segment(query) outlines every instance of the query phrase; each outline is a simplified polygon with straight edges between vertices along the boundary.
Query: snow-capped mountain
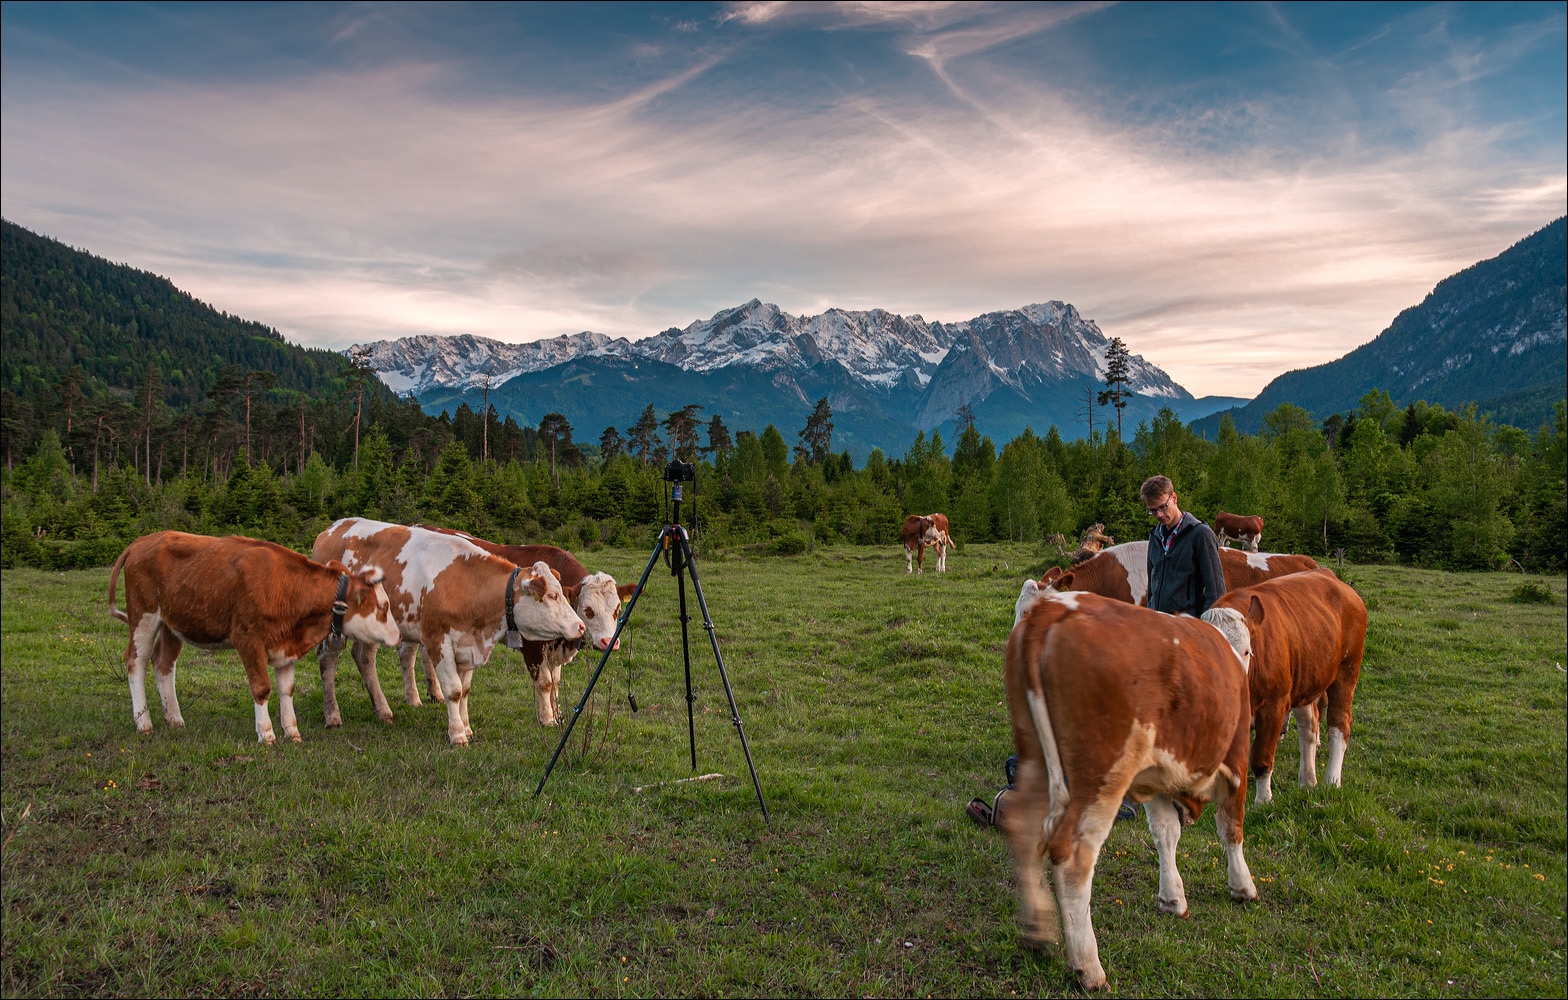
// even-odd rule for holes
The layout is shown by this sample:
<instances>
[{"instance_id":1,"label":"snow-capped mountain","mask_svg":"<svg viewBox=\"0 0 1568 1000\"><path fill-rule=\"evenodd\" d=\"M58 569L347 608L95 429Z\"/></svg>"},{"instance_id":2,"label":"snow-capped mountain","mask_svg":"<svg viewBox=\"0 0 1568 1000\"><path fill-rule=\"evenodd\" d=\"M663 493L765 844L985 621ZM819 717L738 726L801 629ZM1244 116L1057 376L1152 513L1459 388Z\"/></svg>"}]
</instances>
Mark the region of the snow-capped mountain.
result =
<instances>
[{"instance_id":1,"label":"snow-capped mountain","mask_svg":"<svg viewBox=\"0 0 1568 1000\"><path fill-rule=\"evenodd\" d=\"M450 337L418 336L368 345L368 360L389 387L421 397L438 390L465 392L478 388L481 376L490 375L492 390L525 373L539 372L581 358L617 358L658 362L700 374L740 368L774 375L773 384L793 395L805 395L803 388L788 385L792 375L835 364L874 398L897 396L914 403L914 424L927 430L949 421L959 404L977 405L1003 389L1029 403L1035 395L1072 380L1099 380L1104 375L1109 339L1072 306L1055 300L948 324L878 310L858 311L831 309L817 316L797 317L755 299L679 329L675 327L637 342L588 332L526 344L510 344L468 335ZM1137 394L1175 402L1193 398L1158 367L1135 355L1131 362L1131 389ZM841 389L835 408L854 408L857 402Z\"/></svg>"}]
</instances>

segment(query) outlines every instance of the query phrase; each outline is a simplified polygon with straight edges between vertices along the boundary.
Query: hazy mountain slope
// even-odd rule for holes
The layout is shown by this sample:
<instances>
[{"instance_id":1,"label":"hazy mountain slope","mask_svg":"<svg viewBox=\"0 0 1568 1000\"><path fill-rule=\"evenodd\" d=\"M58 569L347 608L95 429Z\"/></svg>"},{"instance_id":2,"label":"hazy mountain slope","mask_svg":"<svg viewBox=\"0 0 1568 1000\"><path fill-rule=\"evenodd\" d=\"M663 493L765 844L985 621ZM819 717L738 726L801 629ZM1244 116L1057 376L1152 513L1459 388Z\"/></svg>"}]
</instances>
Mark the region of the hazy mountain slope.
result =
<instances>
[{"instance_id":1,"label":"hazy mountain slope","mask_svg":"<svg viewBox=\"0 0 1568 1000\"><path fill-rule=\"evenodd\" d=\"M1278 376L1250 403L1234 412L1239 430L1256 431L1264 415L1285 401L1304 407L1320 418L1352 409L1365 392L1381 387L1401 404L1421 399L1455 408L1469 402L1499 401L1498 416L1532 429L1550 416L1552 402L1562 398L1568 385L1568 239L1568 225L1562 217L1496 256L1442 280L1420 304L1402 311L1379 337L1331 363ZM1203 423L1204 430L1218 427L1218 415Z\"/></svg>"}]
</instances>

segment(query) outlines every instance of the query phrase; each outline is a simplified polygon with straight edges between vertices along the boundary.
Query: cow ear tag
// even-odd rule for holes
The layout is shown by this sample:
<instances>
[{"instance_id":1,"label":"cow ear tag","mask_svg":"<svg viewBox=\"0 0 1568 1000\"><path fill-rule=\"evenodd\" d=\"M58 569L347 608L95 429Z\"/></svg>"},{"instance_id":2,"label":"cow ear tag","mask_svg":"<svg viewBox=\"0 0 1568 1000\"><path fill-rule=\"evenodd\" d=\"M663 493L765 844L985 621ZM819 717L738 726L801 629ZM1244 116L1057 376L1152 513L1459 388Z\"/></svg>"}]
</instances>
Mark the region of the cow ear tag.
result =
<instances>
[{"instance_id":1,"label":"cow ear tag","mask_svg":"<svg viewBox=\"0 0 1568 1000\"><path fill-rule=\"evenodd\" d=\"M514 618L514 604L515 584L522 569L514 568L507 582L505 598L505 618L506 630L504 638L505 645L511 648L520 650L522 646L522 637L516 626Z\"/></svg>"}]
</instances>

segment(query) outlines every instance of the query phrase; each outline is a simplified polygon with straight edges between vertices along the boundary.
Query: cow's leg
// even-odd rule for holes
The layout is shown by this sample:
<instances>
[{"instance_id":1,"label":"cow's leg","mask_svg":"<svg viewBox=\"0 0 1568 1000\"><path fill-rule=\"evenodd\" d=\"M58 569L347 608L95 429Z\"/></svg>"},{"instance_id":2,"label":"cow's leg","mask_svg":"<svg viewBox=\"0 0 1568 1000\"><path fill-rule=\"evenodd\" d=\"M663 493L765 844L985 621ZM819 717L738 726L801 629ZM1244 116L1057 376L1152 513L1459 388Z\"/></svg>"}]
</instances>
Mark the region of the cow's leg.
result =
<instances>
[{"instance_id":1,"label":"cow's leg","mask_svg":"<svg viewBox=\"0 0 1568 1000\"><path fill-rule=\"evenodd\" d=\"M1030 948L1061 941L1060 919L1051 887L1044 882L1045 872L1040 862L1044 846L1041 842L1043 823L1049 806L1048 783L1045 763L1040 756L1021 752L1013 790L1006 794L999 822L1008 839L1015 861L1023 941Z\"/></svg>"},{"instance_id":2,"label":"cow's leg","mask_svg":"<svg viewBox=\"0 0 1568 1000\"><path fill-rule=\"evenodd\" d=\"M912 574L914 570L913 567L914 554L912 549L907 545L905 546L906 556L906 574Z\"/></svg>"},{"instance_id":3,"label":"cow's leg","mask_svg":"<svg viewBox=\"0 0 1568 1000\"><path fill-rule=\"evenodd\" d=\"M155 642L151 660L167 724L172 728L183 728L185 724L180 709L176 692L175 673L176 662L184 644L167 628L161 628Z\"/></svg>"},{"instance_id":4,"label":"cow's leg","mask_svg":"<svg viewBox=\"0 0 1568 1000\"><path fill-rule=\"evenodd\" d=\"M1352 721L1352 705L1355 683L1355 677L1347 680L1343 672L1326 694L1326 708L1325 715L1328 727L1328 757L1324 778L1326 784L1332 787L1340 787L1342 779L1342 769ZM1356 677L1360 673L1357 666Z\"/></svg>"},{"instance_id":5,"label":"cow's leg","mask_svg":"<svg viewBox=\"0 0 1568 1000\"><path fill-rule=\"evenodd\" d=\"M399 644L397 648L403 682L405 703L418 708L422 703L418 690L417 683L416 661L418 656L418 643L405 641Z\"/></svg>"},{"instance_id":6,"label":"cow's leg","mask_svg":"<svg viewBox=\"0 0 1568 1000\"><path fill-rule=\"evenodd\" d=\"M445 697L448 719L448 735L450 744L458 746L469 744L467 727L463 718L461 701L463 688L451 642L444 640L433 650L428 644L423 647L427 663L438 678Z\"/></svg>"},{"instance_id":7,"label":"cow's leg","mask_svg":"<svg viewBox=\"0 0 1568 1000\"><path fill-rule=\"evenodd\" d=\"M1158 908L1160 912L1173 914L1184 918L1189 916L1183 881L1177 866L1178 845L1181 829L1181 820L1173 803L1168 798L1154 797L1143 804L1148 824L1159 855L1159 875Z\"/></svg>"},{"instance_id":8,"label":"cow's leg","mask_svg":"<svg viewBox=\"0 0 1568 1000\"><path fill-rule=\"evenodd\" d=\"M1284 728L1286 717L1286 702L1282 700L1269 700L1256 705L1249 762L1251 771L1256 781L1255 803L1264 804L1272 801L1272 777L1279 740L1277 734Z\"/></svg>"},{"instance_id":9,"label":"cow's leg","mask_svg":"<svg viewBox=\"0 0 1568 1000\"><path fill-rule=\"evenodd\" d=\"M475 734L469 720L469 695L475 668L471 665L460 665L458 671L460 680L461 690L459 705L465 736L471 739Z\"/></svg>"},{"instance_id":10,"label":"cow's leg","mask_svg":"<svg viewBox=\"0 0 1568 1000\"><path fill-rule=\"evenodd\" d=\"M336 728L342 726L342 717L336 696L335 677L341 649L333 648L324 642L316 648L322 683L324 722L325 728Z\"/></svg>"},{"instance_id":11,"label":"cow's leg","mask_svg":"<svg viewBox=\"0 0 1568 1000\"><path fill-rule=\"evenodd\" d=\"M1240 778L1233 787L1225 775L1220 775L1215 782L1217 793L1215 801L1216 822L1220 840L1226 853L1228 881L1231 897L1238 901L1253 901L1259 896L1243 854L1243 824L1246 796L1245 780Z\"/></svg>"},{"instance_id":12,"label":"cow's leg","mask_svg":"<svg viewBox=\"0 0 1568 1000\"><path fill-rule=\"evenodd\" d=\"M277 741L270 717L268 705L271 689L268 673L268 659L264 644L251 637L237 637L234 641L235 650L239 655L245 670L254 705L255 727L259 743L270 745Z\"/></svg>"},{"instance_id":13,"label":"cow's leg","mask_svg":"<svg viewBox=\"0 0 1568 1000\"><path fill-rule=\"evenodd\" d=\"M1317 783L1316 766L1316 755L1320 744L1318 714L1315 703L1295 708L1293 712L1297 723L1300 752L1300 761L1298 773L1299 782L1302 787L1315 787Z\"/></svg>"},{"instance_id":14,"label":"cow's leg","mask_svg":"<svg viewBox=\"0 0 1568 1000\"><path fill-rule=\"evenodd\" d=\"M160 616L156 612L143 614L132 628L124 659L132 702L133 722L140 733L150 733L153 727L146 699L145 682L147 665L151 657L161 622Z\"/></svg>"},{"instance_id":15,"label":"cow's leg","mask_svg":"<svg viewBox=\"0 0 1568 1000\"><path fill-rule=\"evenodd\" d=\"M288 663L274 666L274 676L280 700L280 721L284 737L295 742L302 742L302 737L299 730L293 700L295 685L295 662L289 661Z\"/></svg>"},{"instance_id":16,"label":"cow's leg","mask_svg":"<svg viewBox=\"0 0 1568 1000\"><path fill-rule=\"evenodd\" d=\"M393 721L393 714L381 688L376 670L376 656L379 646L356 639L353 646L353 657L359 670L362 681L371 699L376 717L389 726Z\"/></svg>"},{"instance_id":17,"label":"cow's leg","mask_svg":"<svg viewBox=\"0 0 1568 1000\"><path fill-rule=\"evenodd\" d=\"M1055 880L1061 903L1067 961L1079 977L1084 989L1098 989L1106 986L1106 977L1098 956L1097 941L1093 930L1090 906L1093 874L1104 835L1096 839L1094 831L1084 831L1081 827L1069 837L1067 858L1055 866Z\"/></svg>"}]
</instances>

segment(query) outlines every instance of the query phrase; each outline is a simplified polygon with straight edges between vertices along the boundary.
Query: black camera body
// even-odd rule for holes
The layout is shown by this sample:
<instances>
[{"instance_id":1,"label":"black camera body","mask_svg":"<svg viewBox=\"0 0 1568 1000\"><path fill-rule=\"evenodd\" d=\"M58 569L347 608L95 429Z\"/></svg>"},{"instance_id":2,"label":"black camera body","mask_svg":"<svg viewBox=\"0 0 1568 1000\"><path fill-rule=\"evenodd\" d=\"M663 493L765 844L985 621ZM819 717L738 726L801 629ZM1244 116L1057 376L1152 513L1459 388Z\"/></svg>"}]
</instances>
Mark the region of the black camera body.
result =
<instances>
[{"instance_id":1,"label":"black camera body","mask_svg":"<svg viewBox=\"0 0 1568 1000\"><path fill-rule=\"evenodd\" d=\"M696 477L695 463L683 462L677 459L672 459L663 470L663 481L671 483L694 482Z\"/></svg>"}]
</instances>

